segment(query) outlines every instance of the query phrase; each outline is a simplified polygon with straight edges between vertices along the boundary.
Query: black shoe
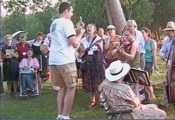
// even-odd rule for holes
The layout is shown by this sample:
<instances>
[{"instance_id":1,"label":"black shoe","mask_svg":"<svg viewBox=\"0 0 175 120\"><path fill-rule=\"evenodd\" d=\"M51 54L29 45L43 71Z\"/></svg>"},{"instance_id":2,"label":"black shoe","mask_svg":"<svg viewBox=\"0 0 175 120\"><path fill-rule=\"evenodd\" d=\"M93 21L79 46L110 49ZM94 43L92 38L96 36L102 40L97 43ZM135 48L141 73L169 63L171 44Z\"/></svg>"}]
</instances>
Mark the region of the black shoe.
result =
<instances>
[{"instance_id":1,"label":"black shoe","mask_svg":"<svg viewBox=\"0 0 175 120\"><path fill-rule=\"evenodd\" d=\"M167 107L161 104L159 104L158 107L160 109L165 110Z\"/></svg>"},{"instance_id":2,"label":"black shoe","mask_svg":"<svg viewBox=\"0 0 175 120\"><path fill-rule=\"evenodd\" d=\"M142 102L142 104L151 104L151 101L147 99L144 99Z\"/></svg>"}]
</instances>

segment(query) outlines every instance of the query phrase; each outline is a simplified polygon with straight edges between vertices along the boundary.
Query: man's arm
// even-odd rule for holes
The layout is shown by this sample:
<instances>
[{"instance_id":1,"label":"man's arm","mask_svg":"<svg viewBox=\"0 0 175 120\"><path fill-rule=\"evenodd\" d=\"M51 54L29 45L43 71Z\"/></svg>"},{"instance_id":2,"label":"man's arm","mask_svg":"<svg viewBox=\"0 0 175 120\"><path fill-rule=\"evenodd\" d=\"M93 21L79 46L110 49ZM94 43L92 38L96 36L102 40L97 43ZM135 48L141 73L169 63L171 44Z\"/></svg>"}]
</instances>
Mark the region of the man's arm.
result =
<instances>
[{"instance_id":1,"label":"man's arm","mask_svg":"<svg viewBox=\"0 0 175 120\"><path fill-rule=\"evenodd\" d=\"M80 32L80 34L76 36L72 36L68 38L70 42L68 43L71 45L75 48L79 45L82 37L85 31L83 28Z\"/></svg>"},{"instance_id":2,"label":"man's arm","mask_svg":"<svg viewBox=\"0 0 175 120\"><path fill-rule=\"evenodd\" d=\"M167 58L166 55L168 51L166 45L166 41L165 41L159 53L160 58L165 61L166 61Z\"/></svg>"}]
</instances>

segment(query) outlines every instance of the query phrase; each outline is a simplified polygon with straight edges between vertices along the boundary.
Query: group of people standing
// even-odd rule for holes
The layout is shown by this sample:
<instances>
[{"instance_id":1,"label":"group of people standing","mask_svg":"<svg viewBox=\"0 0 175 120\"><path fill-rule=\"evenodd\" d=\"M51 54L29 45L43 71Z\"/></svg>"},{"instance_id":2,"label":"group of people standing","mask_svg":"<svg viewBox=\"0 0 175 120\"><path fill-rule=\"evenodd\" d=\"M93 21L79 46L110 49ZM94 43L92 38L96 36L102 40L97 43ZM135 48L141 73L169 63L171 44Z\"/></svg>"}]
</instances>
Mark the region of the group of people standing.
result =
<instances>
[{"instance_id":1,"label":"group of people standing","mask_svg":"<svg viewBox=\"0 0 175 120\"><path fill-rule=\"evenodd\" d=\"M34 84L35 77L32 75L30 75L36 71L40 74L42 79L46 78L44 77L47 73L48 75L48 59L46 54L42 54L40 48L40 47L44 42L45 38L43 33L41 32L40 31L37 35L36 39L29 42L27 42L27 36L24 34L20 35L19 41L21 41L15 45L13 43L13 36L9 34L5 36L5 45L2 49L1 53L1 57L3 64L3 72L2 70L3 80L6 81L7 81L8 93L9 95L13 95L14 94L17 98L20 85L19 87L19 77L22 79L22 84L21 84L24 92L28 88L34 93L35 93ZM20 77L19 74L21 72L25 72L25 76L24 74Z\"/></svg>"},{"instance_id":2,"label":"group of people standing","mask_svg":"<svg viewBox=\"0 0 175 120\"><path fill-rule=\"evenodd\" d=\"M151 76L153 65L155 70L159 70L158 68L156 55L157 47L156 42L151 37L151 31L147 28L143 28L139 30L135 20L128 20L127 23L122 32L122 35L117 35L115 26L111 25L107 26L107 34L103 34L105 33L103 28L97 29L96 24L88 24L85 30L81 25L75 28L70 18L73 16L73 7L68 3L64 2L60 4L59 11L59 18L54 20L51 25L50 29L50 33L52 37L52 41L50 46L49 59L49 64L53 73L53 85L60 87L57 100L58 106L58 115L57 119L70 119L70 115L74 99L76 88L77 70L75 62L76 58L76 50L78 53L78 57L80 64L81 75L83 84L83 89L87 92L91 94L90 108L96 106L98 102L99 89L99 85L106 79L106 69L115 61L119 60L123 63L127 63L132 68L146 70ZM145 99L139 99L139 102L150 102L156 99L153 90L152 86L143 86L145 91ZM154 106L148 107L143 112L150 112L149 109L154 109L157 114L157 118L165 118L167 114L163 111ZM120 74L124 68L119 70L117 74L112 74L113 76ZM147 114L147 118L151 118L152 115ZM141 115L137 118L141 118L145 115Z\"/></svg>"},{"instance_id":3,"label":"group of people standing","mask_svg":"<svg viewBox=\"0 0 175 120\"><path fill-rule=\"evenodd\" d=\"M28 64L29 59L24 59L24 56L28 55L29 57L34 54L36 58L32 64L34 69L39 69L39 64L42 66L46 65L47 68L47 60L53 77L52 81L54 86L60 87L57 98L58 108L58 114L57 119L70 119L70 116L74 100L76 89L77 74L76 57L75 55L78 51L78 59L80 59L80 67L83 84L83 89L87 92L91 94L90 107L95 107L98 103L98 98L99 92L105 94L106 98L113 107L113 110L123 109L122 105L130 108L134 110L135 118L142 119L150 119L154 118L158 119L162 119L166 118L166 113L155 105L143 105L142 103L150 102L156 99L152 86L141 86L144 90L145 98L141 100L139 93L140 84L135 84L135 91L123 81L129 72L130 68L140 69L148 72L150 78L153 68L158 71L157 59L156 55L157 47L156 41L151 38L151 33L150 29L144 27L139 30L135 20L128 20L126 25L122 31L122 35L118 35L116 32L116 27L112 25L107 26L107 32L102 28L97 29L96 24L88 24L86 29L79 25L76 29L71 20L73 13L73 8L68 2L62 2L59 7L59 18L53 21L50 27L51 42L46 42L49 52L41 51L40 47L44 42L44 38L42 33L37 33L37 39L33 41L30 46L26 41L26 36L22 36L20 39L20 43L16 46L11 45L13 37L10 35L5 36L6 45L2 50L2 54L4 69L4 80L7 80L9 93L11 93L12 87L15 93L17 92L17 82L19 70L19 62L23 61L24 63L20 65L21 68ZM175 29L174 23L170 22L171 25L166 27L167 35L167 39L160 52L161 58L166 61L168 52L170 49L171 39L173 39L175 35L174 33ZM9 57L6 53L9 49L13 49L13 54ZM47 69L42 69L46 73L47 73ZM47 59L45 61L39 62L43 59ZM170 27L173 29L168 29ZM29 53L25 52L29 51ZM36 62L36 60L40 61Z\"/></svg>"}]
</instances>

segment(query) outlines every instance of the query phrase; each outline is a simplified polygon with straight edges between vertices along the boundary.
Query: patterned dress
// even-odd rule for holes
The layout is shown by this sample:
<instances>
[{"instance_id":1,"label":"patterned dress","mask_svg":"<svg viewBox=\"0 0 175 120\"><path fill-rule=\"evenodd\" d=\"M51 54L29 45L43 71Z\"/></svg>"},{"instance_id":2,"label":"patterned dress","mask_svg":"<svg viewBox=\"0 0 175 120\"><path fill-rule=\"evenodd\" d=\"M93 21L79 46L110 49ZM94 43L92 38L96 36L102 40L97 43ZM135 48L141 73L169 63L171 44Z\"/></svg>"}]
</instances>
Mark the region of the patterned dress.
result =
<instances>
[{"instance_id":1,"label":"patterned dress","mask_svg":"<svg viewBox=\"0 0 175 120\"><path fill-rule=\"evenodd\" d=\"M81 64L82 70L83 89L87 92L94 93L98 92L98 87L100 83L104 80L104 69L103 54L98 48L98 47L94 45L88 52L87 56L82 60L83 62L83 64ZM86 49L88 48L90 44L87 40L87 37L85 37L84 39L83 37L82 44L84 49ZM97 36L94 41L94 42L100 39L101 39L101 38Z\"/></svg>"},{"instance_id":2,"label":"patterned dress","mask_svg":"<svg viewBox=\"0 0 175 120\"><path fill-rule=\"evenodd\" d=\"M106 98L108 103L114 112L115 111L126 110L131 109L133 110L133 114L135 119L165 119L166 114L165 111L162 110L157 107L158 106L154 104L150 104L146 105L140 104L140 101L129 85L123 83L111 82L107 81L109 80L104 80L99 87L99 91L103 94L104 94L105 98Z\"/></svg>"}]
</instances>

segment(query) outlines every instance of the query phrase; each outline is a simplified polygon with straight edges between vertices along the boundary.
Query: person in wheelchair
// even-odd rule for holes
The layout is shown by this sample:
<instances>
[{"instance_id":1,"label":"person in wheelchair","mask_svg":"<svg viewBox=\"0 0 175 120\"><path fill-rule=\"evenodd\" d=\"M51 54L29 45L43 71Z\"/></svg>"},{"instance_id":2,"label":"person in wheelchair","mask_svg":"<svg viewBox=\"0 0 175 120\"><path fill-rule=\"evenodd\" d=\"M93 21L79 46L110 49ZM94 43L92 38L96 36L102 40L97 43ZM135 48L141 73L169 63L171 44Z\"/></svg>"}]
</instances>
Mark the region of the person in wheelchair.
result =
<instances>
[{"instance_id":1,"label":"person in wheelchair","mask_svg":"<svg viewBox=\"0 0 175 120\"><path fill-rule=\"evenodd\" d=\"M166 117L166 112L158 108L157 105L153 104L149 104L145 105L141 104L140 99L140 95L138 89L138 83L136 84L135 89L136 90L132 90L131 87L123 82L124 77L127 75L130 70L130 65L126 63L122 63L122 62L118 60L111 63L109 67L105 70L105 75L106 79L100 84L99 88L99 92L104 95L105 100L108 104L110 107L110 112L132 110L132 114L134 119L165 119Z\"/></svg>"},{"instance_id":2,"label":"person in wheelchair","mask_svg":"<svg viewBox=\"0 0 175 120\"><path fill-rule=\"evenodd\" d=\"M36 92L35 85L36 75L35 75L37 71L39 68L39 63L37 59L35 58L33 58L33 50L31 49L30 48L27 52L27 58L23 58L19 66L21 75L22 94L25 95L28 87L28 90L29 88L32 93L33 94L37 93Z\"/></svg>"}]
</instances>

